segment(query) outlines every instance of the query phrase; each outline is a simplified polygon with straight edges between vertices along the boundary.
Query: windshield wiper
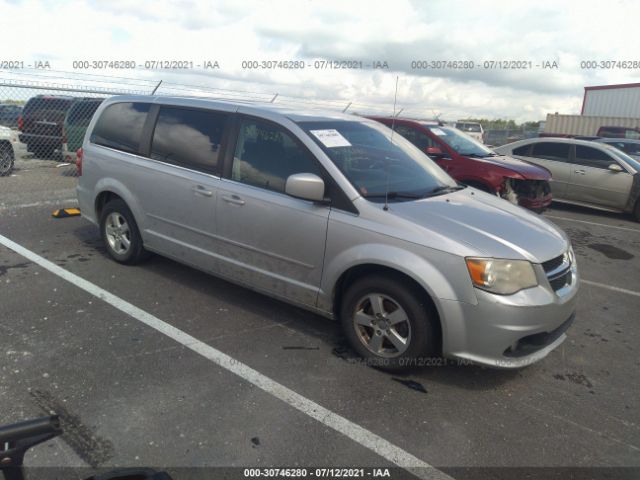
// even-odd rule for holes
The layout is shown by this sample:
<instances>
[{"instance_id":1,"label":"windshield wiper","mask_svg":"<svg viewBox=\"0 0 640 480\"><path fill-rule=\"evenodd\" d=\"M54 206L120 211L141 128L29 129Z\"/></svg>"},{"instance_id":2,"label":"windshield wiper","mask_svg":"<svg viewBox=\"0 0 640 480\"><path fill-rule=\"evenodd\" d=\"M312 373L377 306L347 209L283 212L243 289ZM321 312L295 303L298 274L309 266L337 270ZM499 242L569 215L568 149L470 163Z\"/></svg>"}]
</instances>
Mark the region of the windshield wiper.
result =
<instances>
[{"instance_id":1,"label":"windshield wiper","mask_svg":"<svg viewBox=\"0 0 640 480\"><path fill-rule=\"evenodd\" d=\"M389 199L400 198L415 199L419 199L424 197L424 195L416 194L408 192L402 192L392 191L387 193L379 193L363 195L364 198L383 198L387 197Z\"/></svg>"},{"instance_id":2,"label":"windshield wiper","mask_svg":"<svg viewBox=\"0 0 640 480\"><path fill-rule=\"evenodd\" d=\"M429 192L427 195L423 196L424 199L424 197L428 197L449 193L461 190L467 187L463 185L458 185L456 186L443 186L437 187Z\"/></svg>"}]
</instances>

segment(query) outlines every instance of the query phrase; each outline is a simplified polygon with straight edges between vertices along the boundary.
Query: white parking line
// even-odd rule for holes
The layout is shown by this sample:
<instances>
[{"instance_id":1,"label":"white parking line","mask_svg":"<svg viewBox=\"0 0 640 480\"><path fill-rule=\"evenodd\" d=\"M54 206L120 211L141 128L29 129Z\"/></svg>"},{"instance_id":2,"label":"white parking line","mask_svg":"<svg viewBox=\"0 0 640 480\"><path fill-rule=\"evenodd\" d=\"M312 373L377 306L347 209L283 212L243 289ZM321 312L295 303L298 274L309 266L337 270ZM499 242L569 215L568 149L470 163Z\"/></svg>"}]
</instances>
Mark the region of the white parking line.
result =
<instances>
[{"instance_id":1,"label":"white parking line","mask_svg":"<svg viewBox=\"0 0 640 480\"><path fill-rule=\"evenodd\" d=\"M640 292L630 290L605 284L582 279L581 282L585 284L590 285L609 290L634 296L640 297Z\"/></svg>"},{"instance_id":2,"label":"white parking line","mask_svg":"<svg viewBox=\"0 0 640 480\"><path fill-rule=\"evenodd\" d=\"M303 396L228 355L178 329L115 295L88 281L60 267L0 234L1 244L43 268L107 303L206 358L221 367L231 372L323 424L333 429L389 461L423 479L452 480L452 478L429 464L372 432Z\"/></svg>"},{"instance_id":3,"label":"white parking line","mask_svg":"<svg viewBox=\"0 0 640 480\"><path fill-rule=\"evenodd\" d=\"M624 227L617 226L606 224L576 219L565 217L549 215L544 215L545 218L555 219L567 221L572 222L582 223L597 226L601 226L603 227L616 229L625 231L629 231L633 232L640 233L640 229L636 229Z\"/></svg>"}]
</instances>

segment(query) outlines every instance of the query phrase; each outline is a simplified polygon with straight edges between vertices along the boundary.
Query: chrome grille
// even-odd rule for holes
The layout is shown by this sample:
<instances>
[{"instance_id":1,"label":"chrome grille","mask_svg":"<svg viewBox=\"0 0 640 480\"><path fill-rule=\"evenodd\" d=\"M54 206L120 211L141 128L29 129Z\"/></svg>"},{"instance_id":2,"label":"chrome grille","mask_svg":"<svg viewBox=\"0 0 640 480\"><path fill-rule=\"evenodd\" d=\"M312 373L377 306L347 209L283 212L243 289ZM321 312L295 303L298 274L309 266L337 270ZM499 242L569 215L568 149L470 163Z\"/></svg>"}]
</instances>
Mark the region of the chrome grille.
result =
<instances>
[{"instance_id":1,"label":"chrome grille","mask_svg":"<svg viewBox=\"0 0 640 480\"><path fill-rule=\"evenodd\" d=\"M548 280L553 290L557 292L557 291L566 286L571 284L572 280L571 264L568 253L563 254L541 264L546 274Z\"/></svg>"}]
</instances>

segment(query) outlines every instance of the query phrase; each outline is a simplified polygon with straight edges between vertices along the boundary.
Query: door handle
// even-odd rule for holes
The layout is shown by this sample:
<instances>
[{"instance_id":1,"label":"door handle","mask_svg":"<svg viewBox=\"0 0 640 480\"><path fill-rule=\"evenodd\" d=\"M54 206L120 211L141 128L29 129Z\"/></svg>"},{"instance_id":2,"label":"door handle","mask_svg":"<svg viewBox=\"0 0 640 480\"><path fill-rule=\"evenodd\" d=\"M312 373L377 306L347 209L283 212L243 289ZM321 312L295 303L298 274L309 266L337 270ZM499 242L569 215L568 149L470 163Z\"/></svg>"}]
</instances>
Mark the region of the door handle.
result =
<instances>
[{"instance_id":1,"label":"door handle","mask_svg":"<svg viewBox=\"0 0 640 480\"><path fill-rule=\"evenodd\" d=\"M585 170L574 170L574 173L582 175L585 175L586 174Z\"/></svg>"},{"instance_id":2,"label":"door handle","mask_svg":"<svg viewBox=\"0 0 640 480\"><path fill-rule=\"evenodd\" d=\"M203 186L202 185L198 185L194 187L193 186L192 191L197 195L201 195L207 197L212 197L214 191L208 190Z\"/></svg>"},{"instance_id":3,"label":"door handle","mask_svg":"<svg viewBox=\"0 0 640 480\"><path fill-rule=\"evenodd\" d=\"M245 201L240 198L239 196L235 195L223 195L222 198L225 202L232 204L241 206L245 204Z\"/></svg>"}]
</instances>

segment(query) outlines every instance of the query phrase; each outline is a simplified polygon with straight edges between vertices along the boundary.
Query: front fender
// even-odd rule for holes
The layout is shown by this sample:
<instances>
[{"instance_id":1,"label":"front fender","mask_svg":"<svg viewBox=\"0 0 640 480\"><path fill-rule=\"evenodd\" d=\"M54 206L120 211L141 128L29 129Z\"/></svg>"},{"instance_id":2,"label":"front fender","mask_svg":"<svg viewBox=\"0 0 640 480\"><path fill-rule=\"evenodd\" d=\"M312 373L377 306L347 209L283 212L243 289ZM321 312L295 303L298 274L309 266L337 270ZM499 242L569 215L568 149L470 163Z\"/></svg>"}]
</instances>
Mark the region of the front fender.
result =
<instances>
[{"instance_id":1,"label":"front fender","mask_svg":"<svg viewBox=\"0 0 640 480\"><path fill-rule=\"evenodd\" d=\"M430 261L424 256L400 247L383 244L370 243L353 246L337 254L326 263L324 269L321 290L318 302L318 307L326 311L332 311L336 285L340 277L347 271L355 266L372 265L382 266L401 272L414 280L426 290L439 310L440 299L459 301L475 304L477 301L463 260L459 257L439 251L429 250L429 259L433 258L436 261Z\"/></svg>"}]
</instances>

